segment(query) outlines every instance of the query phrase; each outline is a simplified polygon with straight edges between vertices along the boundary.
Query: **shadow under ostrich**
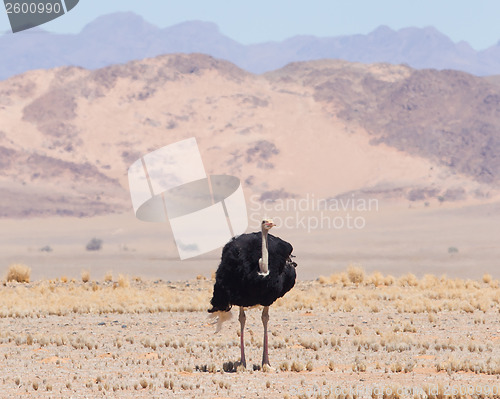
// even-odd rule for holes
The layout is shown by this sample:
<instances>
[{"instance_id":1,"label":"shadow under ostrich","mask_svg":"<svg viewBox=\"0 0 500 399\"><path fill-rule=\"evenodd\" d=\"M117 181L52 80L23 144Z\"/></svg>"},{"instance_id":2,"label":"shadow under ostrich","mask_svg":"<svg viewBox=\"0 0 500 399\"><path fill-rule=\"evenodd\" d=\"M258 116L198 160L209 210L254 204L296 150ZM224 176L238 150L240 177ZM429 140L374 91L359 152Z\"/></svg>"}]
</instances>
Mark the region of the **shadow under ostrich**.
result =
<instances>
[{"instance_id":1,"label":"shadow under ostrich","mask_svg":"<svg viewBox=\"0 0 500 399\"><path fill-rule=\"evenodd\" d=\"M283 296L294 286L296 278L296 263L292 261L292 244L270 234L269 230L275 225L271 219L263 219L262 224L262 231L253 233L245 234L235 237L223 247L221 262L216 272L216 279L211 302L212 308L207 311L218 316L217 328L216 333L220 330L222 322L230 318L230 310L233 305L239 306L239 320L241 328L240 340L241 350L241 364L246 367L244 348L244 328L246 318L244 308L259 305L263 305L262 318L264 333L262 365L269 365L267 325L269 318L269 306L277 299Z\"/></svg>"}]
</instances>

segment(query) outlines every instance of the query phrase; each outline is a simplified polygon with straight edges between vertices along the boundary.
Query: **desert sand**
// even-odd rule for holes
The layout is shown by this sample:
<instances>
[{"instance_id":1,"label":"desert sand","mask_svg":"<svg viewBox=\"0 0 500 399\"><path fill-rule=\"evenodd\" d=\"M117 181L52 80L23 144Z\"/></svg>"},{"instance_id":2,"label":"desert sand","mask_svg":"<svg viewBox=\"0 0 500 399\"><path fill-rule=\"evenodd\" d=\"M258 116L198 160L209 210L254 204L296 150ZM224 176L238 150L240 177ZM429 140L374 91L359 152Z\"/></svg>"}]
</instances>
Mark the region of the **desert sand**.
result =
<instances>
[{"instance_id":1,"label":"desert sand","mask_svg":"<svg viewBox=\"0 0 500 399\"><path fill-rule=\"evenodd\" d=\"M350 264L361 266L368 272L378 271L397 276L410 272L420 277L427 273L454 277L480 279L485 272L496 276L500 257L498 238L500 234L500 204L496 202L477 204L439 204L436 200L427 206L410 203L379 200L377 209L366 211L274 211L274 207L256 209L252 203L248 203L249 231L259 230L258 221L265 215L272 216L278 225L272 233L292 243L300 267L298 271L300 280L311 280L343 270ZM106 272L146 278L176 281L195 279L199 274L209 278L218 266L221 250L217 249L205 255L181 261L168 223L147 223L136 219L131 211L123 214L87 218L57 217L0 220L0 276L10 263L23 263L31 267L33 280L50 279L65 276L78 278L82 270L89 270L94 278L102 279ZM86 251L85 246L95 236L103 241L102 250L94 252ZM348 216L362 218L364 225L360 228L348 228L347 221ZM342 228L321 224L321 216L345 222ZM51 252L40 251L45 246L52 248Z\"/></svg>"},{"instance_id":2,"label":"desert sand","mask_svg":"<svg viewBox=\"0 0 500 399\"><path fill-rule=\"evenodd\" d=\"M363 229L290 229L285 226L274 228L273 233L293 243L298 262L296 287L271 307L269 327L271 369L259 370L262 353L262 327L259 308L248 310L246 335L247 370L238 369L239 353L238 320L234 316L217 335L207 315L220 250L189 260L179 261L168 225L143 223L130 214L83 218L47 218L1 221L2 274L13 263L23 263L31 267L31 283L6 282L0 288L0 329L1 397L117 397L298 398L319 397L346 398L350 388L360 398L424 398L444 398L446 393L461 390L462 396L500 389L499 336L500 292L498 288L499 230L498 203L453 207L434 203L419 208L382 202L377 211L361 213L366 223ZM103 249L94 252L86 251L84 246L93 236L103 240ZM52 252L39 251L49 245ZM289 214L277 212L278 219Z\"/></svg>"},{"instance_id":3,"label":"desert sand","mask_svg":"<svg viewBox=\"0 0 500 399\"><path fill-rule=\"evenodd\" d=\"M107 276L105 281L44 280L26 284L10 282L1 287L0 330L1 383L2 397L111 397L304 398L308 397L323 398L443 398L454 389L463 394L452 397L470 397L466 393L498 392L500 371L498 337L499 301L498 281L486 275L480 281L442 278L428 275L420 279L410 274L398 278L380 274L366 275L360 269L352 267L346 271L313 281L299 281L294 289L272 306L269 332L271 369L260 369L263 332L258 308L247 311L246 345L247 369L238 368L239 354L239 325L235 316L217 335L207 318L206 305L210 298L213 281L203 278L177 283ZM358 396L341 396L350 391ZM475 397L499 397L491 395Z\"/></svg>"}]
</instances>

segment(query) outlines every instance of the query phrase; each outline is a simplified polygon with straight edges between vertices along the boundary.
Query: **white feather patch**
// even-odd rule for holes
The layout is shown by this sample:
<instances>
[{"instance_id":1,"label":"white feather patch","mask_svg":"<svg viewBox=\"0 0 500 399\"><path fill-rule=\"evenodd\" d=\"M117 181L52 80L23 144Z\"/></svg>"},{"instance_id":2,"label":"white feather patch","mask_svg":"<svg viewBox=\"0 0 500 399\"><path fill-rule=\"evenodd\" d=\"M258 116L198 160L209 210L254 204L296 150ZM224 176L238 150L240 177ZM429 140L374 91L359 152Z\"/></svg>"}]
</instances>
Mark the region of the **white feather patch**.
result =
<instances>
[{"instance_id":1,"label":"white feather patch","mask_svg":"<svg viewBox=\"0 0 500 399\"><path fill-rule=\"evenodd\" d=\"M222 323L227 321L231 319L232 315L231 311L227 311L227 312L223 311L220 311L209 314L209 318L211 320L210 324L216 324L216 329L215 333L217 333L221 330L222 326Z\"/></svg>"}]
</instances>

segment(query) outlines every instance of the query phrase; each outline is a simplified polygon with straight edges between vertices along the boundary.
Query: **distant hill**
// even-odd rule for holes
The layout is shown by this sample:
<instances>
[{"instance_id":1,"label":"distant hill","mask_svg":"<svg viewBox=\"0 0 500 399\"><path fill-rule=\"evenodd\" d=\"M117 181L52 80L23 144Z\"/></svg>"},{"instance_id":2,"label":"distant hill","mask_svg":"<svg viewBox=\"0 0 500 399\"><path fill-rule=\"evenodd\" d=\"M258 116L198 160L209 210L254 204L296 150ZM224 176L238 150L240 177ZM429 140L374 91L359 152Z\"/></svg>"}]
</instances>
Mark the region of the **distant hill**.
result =
<instances>
[{"instance_id":1,"label":"distant hill","mask_svg":"<svg viewBox=\"0 0 500 399\"><path fill-rule=\"evenodd\" d=\"M100 17L88 25L78 34L52 34L37 28L14 34L8 32L0 37L0 52L2 59L0 66L0 80L29 70L62 66L79 66L90 69L171 53L202 53L230 61L241 68L253 73L261 73L278 69L291 62L315 60L327 58L367 63L382 62L407 65L416 68L457 69L477 75L492 75L500 72L500 43L482 51L476 51L465 42L455 43L432 27L422 28L407 28L395 31L383 26L366 35L357 35L320 38L312 36L297 36L281 42L272 42L249 45L243 45L223 35L215 24L207 22L192 21L161 29L145 21L138 15L131 13L116 13Z\"/></svg>"},{"instance_id":2,"label":"distant hill","mask_svg":"<svg viewBox=\"0 0 500 399\"><path fill-rule=\"evenodd\" d=\"M500 86L496 77L480 78L459 71L413 70L409 68L375 64L366 69L349 63L321 61L313 61L306 63L295 63L265 75L269 78L285 83L293 75L294 80L313 89L315 100L327 103L334 116L360 125L373 136L372 143L384 143L409 153L425 157L472 177L479 181L500 183L500 111Z\"/></svg>"},{"instance_id":3,"label":"distant hill","mask_svg":"<svg viewBox=\"0 0 500 399\"><path fill-rule=\"evenodd\" d=\"M317 198L335 198L353 194L441 207L442 203L479 201L496 197L500 183L500 85L486 79L455 71L420 70L387 64L366 64L329 60L293 63L281 69L258 76L247 72L226 61L199 54L173 54L93 70L71 67L32 71L0 82L0 188L2 195L0 217L29 217L55 214L81 216L131 211L127 177L127 168L143 154L188 137L196 137L208 174L233 174L241 179L248 198L253 200L289 198L313 195Z\"/></svg>"}]
</instances>

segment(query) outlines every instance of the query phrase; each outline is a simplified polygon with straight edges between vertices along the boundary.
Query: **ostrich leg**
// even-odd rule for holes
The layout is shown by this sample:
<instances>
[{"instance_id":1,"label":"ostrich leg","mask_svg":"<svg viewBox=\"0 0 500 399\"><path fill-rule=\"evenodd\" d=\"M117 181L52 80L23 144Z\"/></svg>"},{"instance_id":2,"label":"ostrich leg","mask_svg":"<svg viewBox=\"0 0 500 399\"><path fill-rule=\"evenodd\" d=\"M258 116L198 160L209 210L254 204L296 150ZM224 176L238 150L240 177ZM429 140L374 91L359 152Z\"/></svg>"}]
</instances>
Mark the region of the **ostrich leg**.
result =
<instances>
[{"instance_id":1,"label":"ostrich leg","mask_svg":"<svg viewBox=\"0 0 500 399\"><path fill-rule=\"evenodd\" d=\"M244 329L246 317L244 311L243 307L240 307L239 318L239 320L241 328L240 338L241 356L241 363L246 369L246 362L244 350Z\"/></svg>"},{"instance_id":2,"label":"ostrich leg","mask_svg":"<svg viewBox=\"0 0 500 399\"><path fill-rule=\"evenodd\" d=\"M270 365L268 354L268 341L267 326L269 318L269 306L265 306L262 313L262 320L264 328L263 352L262 365L266 364Z\"/></svg>"}]
</instances>

